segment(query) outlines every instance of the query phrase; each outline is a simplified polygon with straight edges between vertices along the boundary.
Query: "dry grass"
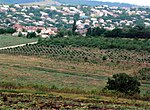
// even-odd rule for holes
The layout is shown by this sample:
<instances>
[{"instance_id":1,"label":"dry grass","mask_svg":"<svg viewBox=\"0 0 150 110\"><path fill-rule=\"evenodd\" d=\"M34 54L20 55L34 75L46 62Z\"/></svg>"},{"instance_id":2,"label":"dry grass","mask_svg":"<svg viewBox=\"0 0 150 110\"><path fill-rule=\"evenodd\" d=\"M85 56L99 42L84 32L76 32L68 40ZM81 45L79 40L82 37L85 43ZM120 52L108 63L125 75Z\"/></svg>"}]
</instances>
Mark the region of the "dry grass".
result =
<instances>
[{"instance_id":1,"label":"dry grass","mask_svg":"<svg viewBox=\"0 0 150 110\"><path fill-rule=\"evenodd\" d=\"M8 97L7 101L1 101L0 105L0 109L8 109L12 108L23 109L21 108L30 109L37 109L43 107L43 109L56 108L56 106L60 104L64 109L69 106L72 109L86 109L84 108L91 109L101 109L103 108L115 110L115 109L126 110L126 109L130 110L137 109L141 110L148 109L150 105L150 102L141 100L119 98L112 94L104 94L99 91L101 89L106 85L107 77L113 75L111 74L123 72L133 75L140 69L144 67L144 65L140 66L135 64L131 64L125 65L120 63L116 65L113 65L112 62L104 62L100 64L95 64L86 62L64 61L59 60L28 56L15 56L0 54L0 73L1 79L0 84L4 84L1 82L7 82L13 84L22 85L17 88L10 87L11 89L0 87L0 99L4 99L4 97ZM46 87L47 88L51 88L54 86L55 89L50 89L50 91L40 92L44 89L35 89L40 88ZM99 94L91 94L92 90ZM91 91L85 95L84 91ZM36 85L35 88L27 85ZM63 106L66 104L68 106Z\"/></svg>"},{"instance_id":2,"label":"dry grass","mask_svg":"<svg viewBox=\"0 0 150 110\"><path fill-rule=\"evenodd\" d=\"M20 56L2 55L1 53L0 58L0 68L1 82L6 82L19 83L24 85L29 84L35 84L44 85L48 87L50 87L54 85L59 88L68 88L79 89L88 91L89 90L101 89L102 88L106 85L107 77L112 75L112 74L124 72L129 74L133 74L143 67L138 65L127 65L121 64L121 63L115 66L109 62L104 62L101 64L94 64L86 62L84 62L86 63L65 61L50 59L35 57Z\"/></svg>"}]
</instances>

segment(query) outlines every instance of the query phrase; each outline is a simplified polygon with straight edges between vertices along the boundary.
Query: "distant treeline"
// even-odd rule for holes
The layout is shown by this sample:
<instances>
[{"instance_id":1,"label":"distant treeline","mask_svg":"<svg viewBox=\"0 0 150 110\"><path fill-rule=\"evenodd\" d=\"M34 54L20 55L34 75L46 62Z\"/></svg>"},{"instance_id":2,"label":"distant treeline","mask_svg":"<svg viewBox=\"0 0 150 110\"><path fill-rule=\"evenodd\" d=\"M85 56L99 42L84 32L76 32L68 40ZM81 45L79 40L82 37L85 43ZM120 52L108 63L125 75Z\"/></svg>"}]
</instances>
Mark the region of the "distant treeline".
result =
<instances>
[{"instance_id":1,"label":"distant treeline","mask_svg":"<svg viewBox=\"0 0 150 110\"><path fill-rule=\"evenodd\" d=\"M112 6L125 7L131 7L135 5L126 3L110 2L106 2L93 0L55 0L57 1L64 4L77 5L83 5L94 6L105 5Z\"/></svg>"},{"instance_id":2,"label":"distant treeline","mask_svg":"<svg viewBox=\"0 0 150 110\"><path fill-rule=\"evenodd\" d=\"M112 30L107 30L103 28L95 27L97 28L89 28L86 34L88 36L99 36L110 37L117 38L115 37L124 38L148 38L149 40L150 36L150 27L138 26L134 26L136 27L122 28L124 29L116 28Z\"/></svg>"},{"instance_id":3,"label":"distant treeline","mask_svg":"<svg viewBox=\"0 0 150 110\"><path fill-rule=\"evenodd\" d=\"M4 34L8 33L9 34L14 34L12 33L16 32L16 29L12 28L0 28L0 34Z\"/></svg>"},{"instance_id":4,"label":"distant treeline","mask_svg":"<svg viewBox=\"0 0 150 110\"><path fill-rule=\"evenodd\" d=\"M66 37L59 38L45 39L42 40L41 38L38 43L38 44L44 46L57 45L66 47L64 46L67 46L84 47L82 46L86 47L90 47L95 48L95 47L101 49L122 49L131 50L144 51L142 50L150 52L150 40L146 39L145 40L131 39L114 38L97 37L88 37L74 36L70 36L66 38Z\"/></svg>"}]
</instances>

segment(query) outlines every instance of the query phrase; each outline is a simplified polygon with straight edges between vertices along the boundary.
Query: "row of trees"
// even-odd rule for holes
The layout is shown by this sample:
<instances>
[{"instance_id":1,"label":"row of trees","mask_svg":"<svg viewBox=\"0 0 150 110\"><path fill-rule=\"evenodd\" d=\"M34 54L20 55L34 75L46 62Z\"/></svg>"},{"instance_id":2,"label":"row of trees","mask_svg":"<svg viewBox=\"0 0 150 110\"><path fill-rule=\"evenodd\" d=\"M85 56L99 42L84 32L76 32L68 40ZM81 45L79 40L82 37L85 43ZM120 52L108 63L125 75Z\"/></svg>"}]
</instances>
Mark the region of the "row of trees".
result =
<instances>
[{"instance_id":1,"label":"row of trees","mask_svg":"<svg viewBox=\"0 0 150 110\"><path fill-rule=\"evenodd\" d=\"M22 37L31 38L35 38L40 36L36 35L36 33L34 32L29 32L28 31L27 36L25 36L20 32L19 31L18 37Z\"/></svg>"},{"instance_id":2,"label":"row of trees","mask_svg":"<svg viewBox=\"0 0 150 110\"><path fill-rule=\"evenodd\" d=\"M89 36L98 36L113 37L128 38L150 38L150 27L138 26L134 26L136 27L131 27L120 29L121 28L116 28L112 30L107 30L103 28L95 27L97 28L89 28L87 31L86 35Z\"/></svg>"},{"instance_id":3,"label":"row of trees","mask_svg":"<svg viewBox=\"0 0 150 110\"><path fill-rule=\"evenodd\" d=\"M15 30L17 29L11 28L0 28L0 34L7 34L5 33L11 34L17 31Z\"/></svg>"},{"instance_id":4,"label":"row of trees","mask_svg":"<svg viewBox=\"0 0 150 110\"><path fill-rule=\"evenodd\" d=\"M39 44L47 46L52 45L57 45L66 46L70 46L68 45L83 47L81 46L86 47L91 47L95 48L96 47L100 49L115 49L113 48L122 49L133 50L142 51L142 50L150 52L150 44L149 40L145 39L146 40L142 40L132 39L134 40L129 39L113 38L97 37L81 37L75 36L77 37L70 37L72 36L65 38L60 38L46 39L39 42Z\"/></svg>"}]
</instances>

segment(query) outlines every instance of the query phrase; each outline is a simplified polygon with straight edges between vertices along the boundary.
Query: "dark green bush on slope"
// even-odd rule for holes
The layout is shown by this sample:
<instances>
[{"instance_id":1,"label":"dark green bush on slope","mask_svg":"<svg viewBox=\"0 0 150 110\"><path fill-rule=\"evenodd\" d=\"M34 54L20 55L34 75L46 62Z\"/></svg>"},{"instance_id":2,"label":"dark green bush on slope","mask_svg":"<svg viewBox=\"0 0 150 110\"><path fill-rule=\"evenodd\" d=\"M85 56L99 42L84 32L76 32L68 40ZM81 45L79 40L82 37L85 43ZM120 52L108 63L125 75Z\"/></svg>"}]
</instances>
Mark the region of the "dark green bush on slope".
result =
<instances>
[{"instance_id":1,"label":"dark green bush on slope","mask_svg":"<svg viewBox=\"0 0 150 110\"><path fill-rule=\"evenodd\" d=\"M140 91L139 86L141 85L139 81L134 77L132 77L124 73L119 73L121 74L116 74L111 77L113 78L108 78L108 80L107 84L105 88L109 90L112 90L123 93L130 95L137 94L135 93L140 93Z\"/></svg>"}]
</instances>

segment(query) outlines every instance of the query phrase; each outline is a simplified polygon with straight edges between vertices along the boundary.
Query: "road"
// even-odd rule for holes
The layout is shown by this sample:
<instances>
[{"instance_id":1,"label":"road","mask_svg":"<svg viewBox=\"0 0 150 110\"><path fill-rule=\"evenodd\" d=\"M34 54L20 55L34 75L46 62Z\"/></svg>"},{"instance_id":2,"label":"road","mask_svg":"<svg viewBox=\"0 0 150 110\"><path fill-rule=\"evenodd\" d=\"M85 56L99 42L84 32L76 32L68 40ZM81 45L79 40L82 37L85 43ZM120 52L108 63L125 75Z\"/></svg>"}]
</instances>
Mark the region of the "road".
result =
<instances>
[{"instance_id":1,"label":"road","mask_svg":"<svg viewBox=\"0 0 150 110\"><path fill-rule=\"evenodd\" d=\"M27 44L36 44L38 42L32 42L30 43L22 44L11 46L4 47L0 48L0 50L4 49L13 48L24 46Z\"/></svg>"}]
</instances>

